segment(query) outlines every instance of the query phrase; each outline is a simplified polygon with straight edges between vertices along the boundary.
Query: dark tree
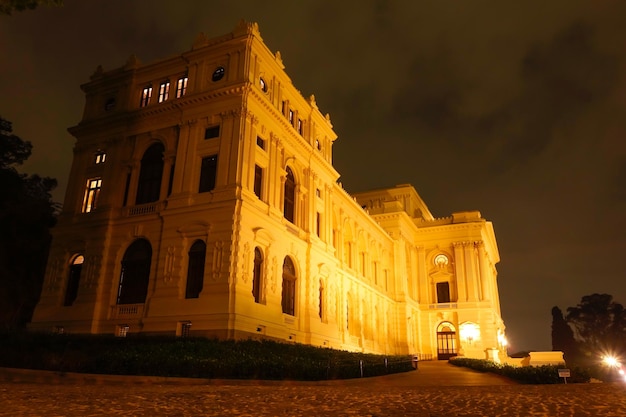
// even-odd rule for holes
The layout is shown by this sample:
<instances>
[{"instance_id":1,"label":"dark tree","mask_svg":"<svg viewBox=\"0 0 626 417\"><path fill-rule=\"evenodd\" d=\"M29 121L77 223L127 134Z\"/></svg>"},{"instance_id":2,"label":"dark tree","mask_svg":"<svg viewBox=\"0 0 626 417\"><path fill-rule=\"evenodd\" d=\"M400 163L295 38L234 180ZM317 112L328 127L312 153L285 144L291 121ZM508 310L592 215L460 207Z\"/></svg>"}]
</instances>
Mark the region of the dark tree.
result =
<instances>
[{"instance_id":1,"label":"dark tree","mask_svg":"<svg viewBox=\"0 0 626 417\"><path fill-rule=\"evenodd\" d=\"M46 177L22 174L16 170L15 165L20 165L31 155L32 145L12 134L12 124L0 117L0 325L6 329L13 329L22 327L29 321L40 294L51 237L50 229L55 224L57 207L53 201L50 193L56 186L56 180Z\"/></svg>"},{"instance_id":2,"label":"dark tree","mask_svg":"<svg viewBox=\"0 0 626 417\"><path fill-rule=\"evenodd\" d=\"M63 0L0 0L0 15L11 15L15 11L19 12L27 10L32 10L36 9L39 5L52 6L59 6L63 5Z\"/></svg>"},{"instance_id":3,"label":"dark tree","mask_svg":"<svg viewBox=\"0 0 626 417\"><path fill-rule=\"evenodd\" d=\"M566 320L573 328L575 336L583 348L586 355L599 355L604 352L619 353L624 349L626 341L626 313L622 305L613 301L613 296L606 294L591 294L583 297L577 306L568 308Z\"/></svg>"},{"instance_id":4,"label":"dark tree","mask_svg":"<svg viewBox=\"0 0 626 417\"><path fill-rule=\"evenodd\" d=\"M551 334L552 338L552 349L556 351L561 351L564 353L564 357L567 362L577 362L579 358L579 353L578 344L574 337L574 334L572 329L566 321L561 310L556 306L552 308L552 330Z\"/></svg>"}]
</instances>

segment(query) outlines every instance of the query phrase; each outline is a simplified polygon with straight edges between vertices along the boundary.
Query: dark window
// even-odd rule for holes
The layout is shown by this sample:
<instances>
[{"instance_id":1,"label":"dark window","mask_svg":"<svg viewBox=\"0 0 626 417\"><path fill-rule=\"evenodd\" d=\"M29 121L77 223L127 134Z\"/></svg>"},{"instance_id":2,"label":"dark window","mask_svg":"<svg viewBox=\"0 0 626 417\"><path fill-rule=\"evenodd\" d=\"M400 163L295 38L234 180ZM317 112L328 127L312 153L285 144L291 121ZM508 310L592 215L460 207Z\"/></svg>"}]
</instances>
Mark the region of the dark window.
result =
<instances>
[{"instance_id":1,"label":"dark window","mask_svg":"<svg viewBox=\"0 0 626 417\"><path fill-rule=\"evenodd\" d=\"M256 196L260 199L262 199L262 194L261 196L262 190L263 172L263 168L255 164L254 190L254 192Z\"/></svg>"},{"instance_id":2,"label":"dark window","mask_svg":"<svg viewBox=\"0 0 626 417\"><path fill-rule=\"evenodd\" d=\"M126 179L124 195L123 200L123 206L126 206L128 201L128 196L130 185L131 178L131 174L129 173L128 172Z\"/></svg>"},{"instance_id":3,"label":"dark window","mask_svg":"<svg viewBox=\"0 0 626 417\"><path fill-rule=\"evenodd\" d=\"M183 322L185 323L181 323L181 337L185 338L190 336L191 324L192 326L191 322Z\"/></svg>"},{"instance_id":4,"label":"dark window","mask_svg":"<svg viewBox=\"0 0 626 417\"><path fill-rule=\"evenodd\" d=\"M324 320L324 288L321 282L320 281L319 294L319 315L320 319Z\"/></svg>"},{"instance_id":5,"label":"dark window","mask_svg":"<svg viewBox=\"0 0 626 417\"><path fill-rule=\"evenodd\" d=\"M84 257L81 254L75 257L70 266L67 285L66 290L64 301L64 306L71 306L75 300L77 296Z\"/></svg>"},{"instance_id":6,"label":"dark window","mask_svg":"<svg viewBox=\"0 0 626 417\"><path fill-rule=\"evenodd\" d=\"M208 139L215 138L219 137L220 133L220 127L218 124L217 126L213 126L206 129L204 139Z\"/></svg>"},{"instance_id":7,"label":"dark window","mask_svg":"<svg viewBox=\"0 0 626 417\"><path fill-rule=\"evenodd\" d=\"M436 284L437 294L437 303L449 303L450 301L450 296L449 283L447 282L440 282Z\"/></svg>"},{"instance_id":8,"label":"dark window","mask_svg":"<svg viewBox=\"0 0 626 417\"><path fill-rule=\"evenodd\" d=\"M196 240L188 252L188 265L186 289L186 298L198 298L203 287L206 250L206 244L201 240Z\"/></svg>"},{"instance_id":9,"label":"dark window","mask_svg":"<svg viewBox=\"0 0 626 417\"><path fill-rule=\"evenodd\" d=\"M146 298L149 280L151 259L152 251L150 243L144 239L138 239L130 245L126 251L122 260L122 265L117 297L117 304L133 304L144 303Z\"/></svg>"},{"instance_id":10,"label":"dark window","mask_svg":"<svg viewBox=\"0 0 626 417\"><path fill-rule=\"evenodd\" d=\"M295 179L292 171L288 166L286 169L286 178L284 188L284 217L290 222L294 223L295 201Z\"/></svg>"},{"instance_id":11,"label":"dark window","mask_svg":"<svg viewBox=\"0 0 626 417\"><path fill-rule=\"evenodd\" d=\"M225 71L224 67L220 66L215 69L212 75L212 81L217 81L221 80L224 76L225 75Z\"/></svg>"},{"instance_id":12,"label":"dark window","mask_svg":"<svg viewBox=\"0 0 626 417\"><path fill-rule=\"evenodd\" d=\"M318 211L316 214L316 234L319 238L321 235L321 215Z\"/></svg>"},{"instance_id":13,"label":"dark window","mask_svg":"<svg viewBox=\"0 0 626 417\"><path fill-rule=\"evenodd\" d=\"M149 147L146 151L141 161L141 165L138 184L136 200L136 204L144 204L160 200L160 192L164 163L163 161L164 147L161 143L156 143Z\"/></svg>"},{"instance_id":14,"label":"dark window","mask_svg":"<svg viewBox=\"0 0 626 417\"><path fill-rule=\"evenodd\" d=\"M258 136L257 137L257 142L256 142L258 147L262 149L265 149L265 140Z\"/></svg>"},{"instance_id":15,"label":"dark window","mask_svg":"<svg viewBox=\"0 0 626 417\"><path fill-rule=\"evenodd\" d=\"M200 179L199 189L199 193L207 192L211 191L215 188L217 169L217 155L213 155L202 159Z\"/></svg>"},{"instance_id":16,"label":"dark window","mask_svg":"<svg viewBox=\"0 0 626 417\"><path fill-rule=\"evenodd\" d=\"M294 316L295 312L296 279L295 268L292 260L287 256L284 261L283 268L282 293L282 309L283 313Z\"/></svg>"},{"instance_id":17,"label":"dark window","mask_svg":"<svg viewBox=\"0 0 626 417\"><path fill-rule=\"evenodd\" d=\"M253 283L252 292L254 299L256 303L262 303L262 278L263 260L263 256L259 248L255 248L255 253L253 275Z\"/></svg>"},{"instance_id":18,"label":"dark window","mask_svg":"<svg viewBox=\"0 0 626 417\"><path fill-rule=\"evenodd\" d=\"M115 109L116 103L116 99L114 98L110 98L106 100L105 105L104 107L107 112L112 110Z\"/></svg>"},{"instance_id":19,"label":"dark window","mask_svg":"<svg viewBox=\"0 0 626 417\"><path fill-rule=\"evenodd\" d=\"M150 86L143 88L140 103L140 107L144 107L148 105L150 101L152 93L152 88L153 87Z\"/></svg>"},{"instance_id":20,"label":"dark window","mask_svg":"<svg viewBox=\"0 0 626 417\"><path fill-rule=\"evenodd\" d=\"M171 194L173 186L174 175L175 171L175 163L172 163L170 170L167 195L169 197Z\"/></svg>"},{"instance_id":21,"label":"dark window","mask_svg":"<svg viewBox=\"0 0 626 417\"><path fill-rule=\"evenodd\" d=\"M181 98L186 92L188 82L188 78L189 77L186 76L179 78L176 85L176 98Z\"/></svg>"}]
</instances>

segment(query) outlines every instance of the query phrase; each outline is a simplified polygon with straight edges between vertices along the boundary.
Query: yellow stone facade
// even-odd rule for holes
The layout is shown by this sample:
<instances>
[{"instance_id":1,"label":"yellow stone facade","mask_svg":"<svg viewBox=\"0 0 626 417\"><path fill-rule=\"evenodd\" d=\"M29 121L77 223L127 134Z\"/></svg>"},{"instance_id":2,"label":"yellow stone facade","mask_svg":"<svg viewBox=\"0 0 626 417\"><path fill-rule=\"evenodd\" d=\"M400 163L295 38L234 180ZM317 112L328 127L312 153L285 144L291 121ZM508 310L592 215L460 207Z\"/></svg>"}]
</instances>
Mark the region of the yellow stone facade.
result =
<instances>
[{"instance_id":1,"label":"yellow stone facade","mask_svg":"<svg viewBox=\"0 0 626 417\"><path fill-rule=\"evenodd\" d=\"M499 256L492 224L475 211L455 213L445 218L434 218L413 187L408 185L350 195L342 188L331 158L335 136L329 116L321 113L313 96L304 99L286 74L279 53L272 53L263 42L256 24L241 21L231 34L209 40L201 34L186 53L145 65L132 56L124 67L105 72L100 67L82 87L87 97L82 121L69 130L77 139L64 207L56 228L42 293L30 326L31 330L130 335L137 333L228 338L266 338L348 350L388 354L420 354L442 359L459 354L478 358L497 357L505 342L498 295L496 267Z\"/></svg>"}]
</instances>

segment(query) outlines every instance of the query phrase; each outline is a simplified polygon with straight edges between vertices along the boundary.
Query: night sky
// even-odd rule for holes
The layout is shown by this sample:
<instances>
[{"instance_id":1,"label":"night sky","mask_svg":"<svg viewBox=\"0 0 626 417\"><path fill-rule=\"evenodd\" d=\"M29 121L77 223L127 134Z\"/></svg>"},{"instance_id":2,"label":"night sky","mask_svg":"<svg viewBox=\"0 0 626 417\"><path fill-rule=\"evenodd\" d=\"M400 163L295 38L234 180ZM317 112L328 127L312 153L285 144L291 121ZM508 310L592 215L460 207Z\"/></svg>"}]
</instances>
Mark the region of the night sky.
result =
<instances>
[{"instance_id":1,"label":"night sky","mask_svg":"<svg viewBox=\"0 0 626 417\"><path fill-rule=\"evenodd\" d=\"M305 97L314 94L321 112L329 114L339 138L334 145L334 164L348 193L411 182L436 217L445 217L456 211L479 210L494 226L502 261L497 265L502 310L511 351L551 349L551 308L576 306L582 296L598 292L612 294L617 302L626 304L626 96L626 1L617 0L589 1L562 0L536 1L403 1L333 0L263 1L65 0L65 7L42 8L0 17L0 116L13 122L14 133L34 144L33 155L20 171L58 178L55 200L62 202L70 167L74 138L65 130L81 121L84 100L80 87L100 64L106 70L122 67L133 52L145 63L187 51L200 31L213 38L231 31L241 18L259 23L262 37L272 51L280 51L288 74Z\"/></svg>"}]
</instances>

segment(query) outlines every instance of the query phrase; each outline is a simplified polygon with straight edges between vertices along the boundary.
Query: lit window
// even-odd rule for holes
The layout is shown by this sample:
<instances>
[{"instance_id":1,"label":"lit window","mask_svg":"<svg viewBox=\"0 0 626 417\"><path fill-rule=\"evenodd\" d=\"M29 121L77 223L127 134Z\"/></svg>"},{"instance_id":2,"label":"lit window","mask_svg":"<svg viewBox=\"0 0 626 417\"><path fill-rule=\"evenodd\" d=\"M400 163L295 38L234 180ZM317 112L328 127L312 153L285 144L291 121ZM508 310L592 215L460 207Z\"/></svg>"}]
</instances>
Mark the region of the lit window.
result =
<instances>
[{"instance_id":1,"label":"lit window","mask_svg":"<svg viewBox=\"0 0 626 417\"><path fill-rule=\"evenodd\" d=\"M160 84L159 91L158 101L159 103L163 102L167 100L169 96L170 83L171 82L167 81Z\"/></svg>"},{"instance_id":2,"label":"lit window","mask_svg":"<svg viewBox=\"0 0 626 417\"><path fill-rule=\"evenodd\" d=\"M298 119L297 124L297 129L299 134L302 135L303 135L303 123L301 119Z\"/></svg>"},{"instance_id":3,"label":"lit window","mask_svg":"<svg viewBox=\"0 0 626 417\"><path fill-rule=\"evenodd\" d=\"M82 212L85 213L93 211L96 207L99 194L101 190L101 178L95 178L91 179L88 179L82 208Z\"/></svg>"},{"instance_id":4,"label":"lit window","mask_svg":"<svg viewBox=\"0 0 626 417\"><path fill-rule=\"evenodd\" d=\"M116 331L116 336L119 337L126 337L129 331L129 326L125 324L121 325L118 325Z\"/></svg>"},{"instance_id":5,"label":"lit window","mask_svg":"<svg viewBox=\"0 0 626 417\"><path fill-rule=\"evenodd\" d=\"M207 139L218 138L220 134L220 126L218 125L216 126L212 126L206 129L204 139Z\"/></svg>"},{"instance_id":6,"label":"lit window","mask_svg":"<svg viewBox=\"0 0 626 417\"><path fill-rule=\"evenodd\" d=\"M289 122L293 127L294 123L294 114L293 110L290 109L288 112L288 118Z\"/></svg>"},{"instance_id":7,"label":"lit window","mask_svg":"<svg viewBox=\"0 0 626 417\"><path fill-rule=\"evenodd\" d=\"M263 172L263 168L255 164L254 190L254 192L256 196L260 199L262 198L262 190Z\"/></svg>"},{"instance_id":8,"label":"lit window","mask_svg":"<svg viewBox=\"0 0 626 417\"><path fill-rule=\"evenodd\" d=\"M267 92L268 90L267 84L266 84L265 80L261 77L259 80L261 90L264 92Z\"/></svg>"},{"instance_id":9,"label":"lit window","mask_svg":"<svg viewBox=\"0 0 626 417\"><path fill-rule=\"evenodd\" d=\"M100 164L105 162L106 158L106 153L100 151L95 154L95 164Z\"/></svg>"},{"instance_id":10,"label":"lit window","mask_svg":"<svg viewBox=\"0 0 626 417\"><path fill-rule=\"evenodd\" d=\"M142 92L140 104L140 107L144 107L148 105L150 101L152 94L152 88L153 87L149 86L143 89Z\"/></svg>"},{"instance_id":11,"label":"lit window","mask_svg":"<svg viewBox=\"0 0 626 417\"><path fill-rule=\"evenodd\" d=\"M220 66L215 69L212 75L212 81L215 82L220 80L224 77L225 73L225 71L224 67Z\"/></svg>"},{"instance_id":12,"label":"lit window","mask_svg":"<svg viewBox=\"0 0 626 417\"><path fill-rule=\"evenodd\" d=\"M186 94L187 86L188 82L188 78L189 77L186 76L179 78L176 85L176 98L180 98L184 95Z\"/></svg>"},{"instance_id":13,"label":"lit window","mask_svg":"<svg viewBox=\"0 0 626 417\"><path fill-rule=\"evenodd\" d=\"M211 191L215 188L217 169L217 155L213 155L202 159L200 179L199 189L199 193L207 192Z\"/></svg>"}]
</instances>

